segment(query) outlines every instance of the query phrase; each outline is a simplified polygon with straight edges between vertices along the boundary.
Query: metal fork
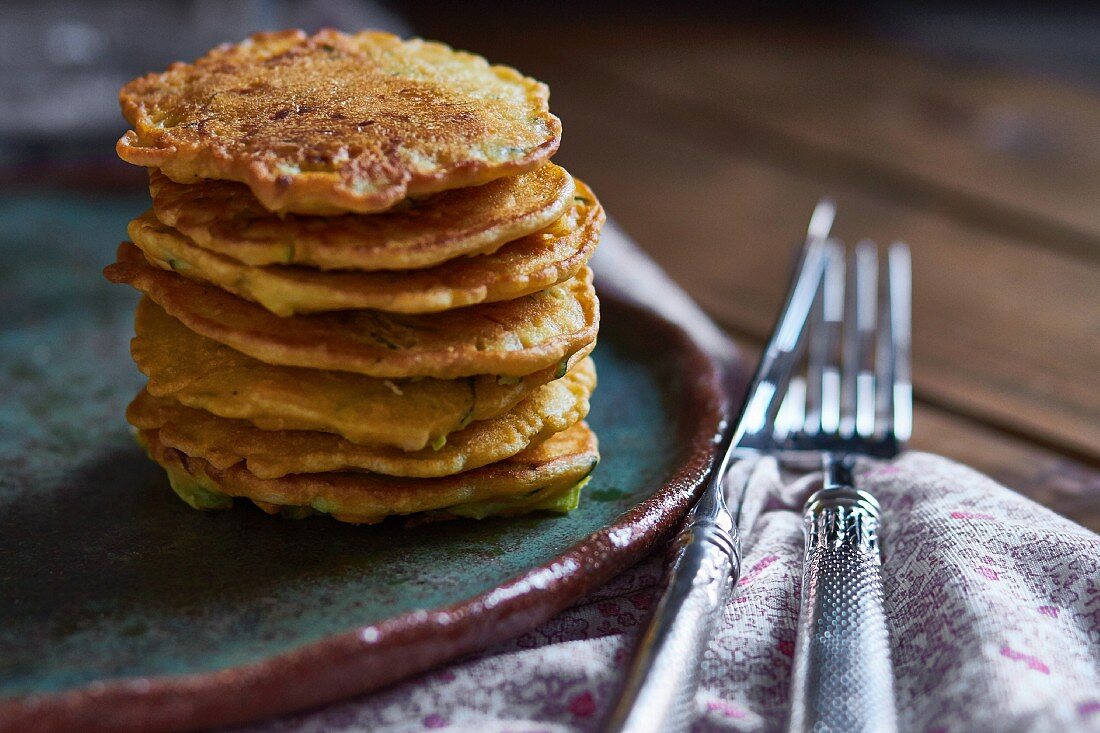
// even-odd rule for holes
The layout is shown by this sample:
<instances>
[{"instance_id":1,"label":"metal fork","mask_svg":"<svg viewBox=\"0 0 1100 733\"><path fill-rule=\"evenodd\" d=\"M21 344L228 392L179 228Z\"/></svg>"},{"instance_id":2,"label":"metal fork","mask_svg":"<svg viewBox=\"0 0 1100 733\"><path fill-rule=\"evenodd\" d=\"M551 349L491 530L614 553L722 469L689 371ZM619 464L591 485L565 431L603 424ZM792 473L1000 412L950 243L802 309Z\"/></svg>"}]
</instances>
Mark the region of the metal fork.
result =
<instances>
[{"instance_id":1,"label":"metal fork","mask_svg":"<svg viewBox=\"0 0 1100 733\"><path fill-rule=\"evenodd\" d=\"M806 501L804 512L805 548L800 616L792 676L791 733L838 731L896 732L897 728L889 634L884 608L879 547L880 506L869 492L856 488L853 472L856 456L889 459L899 454L912 431L912 393L909 364L911 267L908 246L897 242L887 250L886 277L880 289L877 247L869 241L859 243L847 267L844 247L836 240L829 240L826 272L809 326L806 378L794 378L778 410L774 439L784 462L820 461L824 485Z\"/></svg>"}]
</instances>

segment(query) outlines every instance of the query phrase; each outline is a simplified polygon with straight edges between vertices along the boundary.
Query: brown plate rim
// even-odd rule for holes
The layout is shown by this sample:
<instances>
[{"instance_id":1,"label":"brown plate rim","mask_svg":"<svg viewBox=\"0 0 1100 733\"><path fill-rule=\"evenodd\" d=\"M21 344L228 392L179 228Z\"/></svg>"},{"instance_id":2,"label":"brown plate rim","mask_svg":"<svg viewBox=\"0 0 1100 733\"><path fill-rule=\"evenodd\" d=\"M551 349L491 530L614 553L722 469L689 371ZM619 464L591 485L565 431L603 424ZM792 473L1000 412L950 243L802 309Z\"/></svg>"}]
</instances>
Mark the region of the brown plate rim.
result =
<instances>
[{"instance_id":1,"label":"brown plate rim","mask_svg":"<svg viewBox=\"0 0 1100 733\"><path fill-rule=\"evenodd\" d=\"M605 287L600 298L638 327L642 321L665 351L676 350L683 382L683 416L677 440L683 447L682 460L661 488L611 523L578 542L547 563L531 569L489 590L445 608L411 611L371 625L333 635L250 664L190 675L111 679L56 693L32 694L0 701L0 733L55 733L59 731L138 733L147 731L180 732L244 723L308 708L369 692L534 628L648 554L680 523L702 486L713 459L714 436L726 405L719 366L685 329L636 300Z\"/></svg>"}]
</instances>

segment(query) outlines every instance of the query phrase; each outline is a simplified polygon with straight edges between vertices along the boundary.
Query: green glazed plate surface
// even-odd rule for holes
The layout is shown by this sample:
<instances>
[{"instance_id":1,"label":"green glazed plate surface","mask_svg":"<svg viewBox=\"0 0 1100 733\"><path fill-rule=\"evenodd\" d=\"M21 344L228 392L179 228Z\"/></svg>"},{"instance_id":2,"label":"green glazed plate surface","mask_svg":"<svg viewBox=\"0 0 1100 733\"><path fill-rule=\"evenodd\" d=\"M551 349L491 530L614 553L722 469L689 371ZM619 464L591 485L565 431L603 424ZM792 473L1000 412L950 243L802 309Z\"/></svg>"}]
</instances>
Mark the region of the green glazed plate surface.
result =
<instances>
[{"instance_id":1,"label":"green glazed plate surface","mask_svg":"<svg viewBox=\"0 0 1100 733\"><path fill-rule=\"evenodd\" d=\"M143 456L123 418L124 407L143 382L127 356L135 294L105 282L100 274L129 215L145 206L141 199L80 200L70 197L0 198L0 254L5 262L0 277L0 503L0 698L62 691L105 679L203 673L261 661L336 634L415 610L449 606L492 589L519 574L545 564L629 510L665 484L683 458L684 386L677 361L622 309L606 310L596 357L599 379L589 420L599 437L603 458L574 513L510 519L465 520L408 527L398 520L371 527L346 526L323 516L297 521L274 518L243 502L229 512L199 513L175 498L162 471Z\"/></svg>"}]
</instances>

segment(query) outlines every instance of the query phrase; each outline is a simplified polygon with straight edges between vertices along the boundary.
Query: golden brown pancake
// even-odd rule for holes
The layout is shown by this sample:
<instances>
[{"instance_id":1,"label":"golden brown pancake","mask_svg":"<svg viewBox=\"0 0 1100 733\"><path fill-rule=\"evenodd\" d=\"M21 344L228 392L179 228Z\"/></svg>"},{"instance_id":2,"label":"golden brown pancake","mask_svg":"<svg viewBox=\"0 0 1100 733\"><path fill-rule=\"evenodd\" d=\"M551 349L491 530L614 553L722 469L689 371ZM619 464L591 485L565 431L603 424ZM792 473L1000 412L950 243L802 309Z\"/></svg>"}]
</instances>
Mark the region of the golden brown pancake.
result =
<instances>
[{"instance_id":1,"label":"golden brown pancake","mask_svg":"<svg viewBox=\"0 0 1100 733\"><path fill-rule=\"evenodd\" d=\"M567 511L576 505L576 490L594 468L599 458L596 437L583 421L510 458L468 472L440 478L397 478L351 471L313 474L293 474L275 479L260 479L240 464L219 470L203 459L191 457L160 442L156 431L140 431L139 438L154 460L166 468L175 491L192 506L205 509L228 508L233 502L225 497L245 497L274 513L285 507L303 509L329 514L338 520L356 523L376 523L388 516L440 510L465 516L509 515L543 509ZM572 493L571 500L563 504L562 498Z\"/></svg>"},{"instance_id":2,"label":"golden brown pancake","mask_svg":"<svg viewBox=\"0 0 1100 733\"><path fill-rule=\"evenodd\" d=\"M155 216L164 224L174 227L203 247L251 265L296 264L322 269L403 270L431 267L459 256L491 253L505 243L525 236L551 225L570 208L575 189L573 179L563 168L549 163L533 171L496 180L481 186L446 191L422 200L411 200L382 214L321 217L273 214L261 205L246 186L235 182L207 180L191 184L178 184L154 169L150 170L150 188Z\"/></svg>"},{"instance_id":3,"label":"golden brown pancake","mask_svg":"<svg viewBox=\"0 0 1100 733\"><path fill-rule=\"evenodd\" d=\"M127 409L127 419L140 430L157 430L161 443L192 456L202 458L219 470L243 461L247 469L260 478L277 478L288 474L354 470L404 477L439 477L474 469L506 458L573 425L588 415L589 397L596 381L594 366L588 358L565 377L543 386L503 416L476 422L448 436L444 445L408 452L386 445L360 445L333 434L313 431L265 431L243 420L230 420L184 406L170 398L156 398L143 390Z\"/></svg>"},{"instance_id":4,"label":"golden brown pancake","mask_svg":"<svg viewBox=\"0 0 1100 733\"><path fill-rule=\"evenodd\" d=\"M118 249L118 261L104 269L109 280L133 285L192 330L269 364L349 371L382 378L425 377L452 379L481 373L520 377L558 364L563 372L570 357L595 339L598 329L598 304L587 267L571 280L521 298L435 314L415 315L390 314L369 310L346 311L281 318L255 304L149 264L136 246L125 242Z\"/></svg>"},{"instance_id":5,"label":"golden brown pancake","mask_svg":"<svg viewBox=\"0 0 1100 733\"><path fill-rule=\"evenodd\" d=\"M551 286L575 276L594 252L604 217L595 199L584 195L551 227L506 245L492 254L452 260L432 268L405 272L321 272L310 268L281 266L250 266L200 247L179 232L162 224L150 211L130 223L129 235L150 263L192 279L214 285L260 305L279 316L339 310L370 309L402 313L429 313L477 304L517 298Z\"/></svg>"},{"instance_id":6,"label":"golden brown pancake","mask_svg":"<svg viewBox=\"0 0 1100 733\"><path fill-rule=\"evenodd\" d=\"M165 72L134 79L119 94L124 117L134 127L118 141L117 152L126 162L158 168L178 183L191 183L205 177L245 182L264 206L273 211L328 215L348 211L367 213L385 210L405 198L483 183L536 168L555 152L560 141L560 121L548 112L548 88L506 66L491 66L481 57L418 39L404 41L392 34L368 31L350 35L327 29L309 37L299 30L257 34L239 44L219 46L192 64L176 63Z\"/></svg>"},{"instance_id":7,"label":"golden brown pancake","mask_svg":"<svg viewBox=\"0 0 1100 733\"><path fill-rule=\"evenodd\" d=\"M503 379L488 374L456 380L421 379L387 380L345 372L268 365L191 331L146 297L137 306L131 353L139 369L149 378L147 389L153 396L171 398L184 405L227 418L246 420L265 430L316 430L339 435L354 443L389 445L408 451L417 451L429 445L439 445L448 435L474 421L499 417L557 375L553 367L521 378ZM583 360L592 349L589 344L571 358L569 369Z\"/></svg>"}]
</instances>

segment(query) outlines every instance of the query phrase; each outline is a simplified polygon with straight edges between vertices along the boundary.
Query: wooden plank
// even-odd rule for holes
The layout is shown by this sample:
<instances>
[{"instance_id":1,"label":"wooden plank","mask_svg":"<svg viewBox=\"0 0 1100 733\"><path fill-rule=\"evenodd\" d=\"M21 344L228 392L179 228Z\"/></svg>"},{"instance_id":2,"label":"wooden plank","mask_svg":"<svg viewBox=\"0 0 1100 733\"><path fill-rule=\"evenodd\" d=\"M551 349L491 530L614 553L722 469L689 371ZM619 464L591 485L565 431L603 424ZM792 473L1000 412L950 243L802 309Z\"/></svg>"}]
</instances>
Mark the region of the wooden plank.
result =
<instances>
[{"instance_id":1,"label":"wooden plank","mask_svg":"<svg viewBox=\"0 0 1100 733\"><path fill-rule=\"evenodd\" d=\"M925 404L916 406L913 447L949 457L985 473L1001 483L1094 531L1100 532L1100 471L1064 455Z\"/></svg>"},{"instance_id":2,"label":"wooden plank","mask_svg":"<svg viewBox=\"0 0 1100 733\"><path fill-rule=\"evenodd\" d=\"M1071 245L1076 238L1096 257L1100 251L1100 120L1100 96L1061 83L974 66L950 65L842 35L816 36L764 35L711 26L690 28L691 44L684 44L671 34L658 36L665 42L603 50L606 68L641 86L674 99L700 101L746 123L769 129L803 155L875 175L900 189L965 205L985 220Z\"/></svg>"}]
</instances>

